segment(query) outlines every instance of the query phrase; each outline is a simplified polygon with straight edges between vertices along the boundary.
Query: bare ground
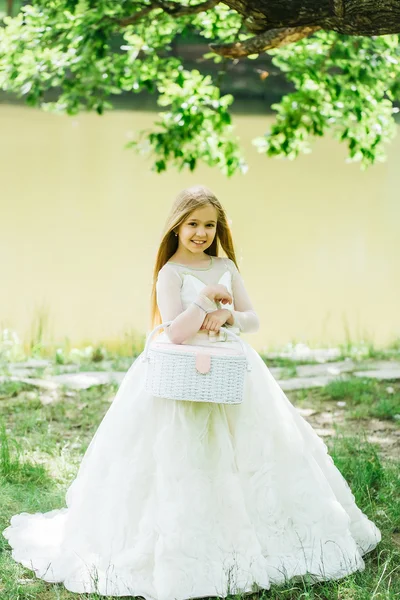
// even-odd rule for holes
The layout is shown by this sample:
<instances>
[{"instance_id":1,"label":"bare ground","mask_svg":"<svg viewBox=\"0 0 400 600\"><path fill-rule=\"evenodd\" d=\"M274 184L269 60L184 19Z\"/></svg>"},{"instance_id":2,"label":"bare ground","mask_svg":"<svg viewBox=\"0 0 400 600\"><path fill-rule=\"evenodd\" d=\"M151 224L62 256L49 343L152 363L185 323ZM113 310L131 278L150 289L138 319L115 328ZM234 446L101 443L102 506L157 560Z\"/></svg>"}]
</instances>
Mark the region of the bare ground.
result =
<instances>
[{"instance_id":1,"label":"bare ground","mask_svg":"<svg viewBox=\"0 0 400 600\"><path fill-rule=\"evenodd\" d=\"M344 433L350 435L365 434L368 441L378 445L378 451L382 458L388 458L394 460L400 460L400 428L397 422L375 418L361 419L349 419L346 415L346 409L338 407L335 403L331 408L327 402L323 410L311 407L297 407L302 416L310 423L315 430L317 434L323 438L328 438L337 434L337 426Z\"/></svg>"}]
</instances>

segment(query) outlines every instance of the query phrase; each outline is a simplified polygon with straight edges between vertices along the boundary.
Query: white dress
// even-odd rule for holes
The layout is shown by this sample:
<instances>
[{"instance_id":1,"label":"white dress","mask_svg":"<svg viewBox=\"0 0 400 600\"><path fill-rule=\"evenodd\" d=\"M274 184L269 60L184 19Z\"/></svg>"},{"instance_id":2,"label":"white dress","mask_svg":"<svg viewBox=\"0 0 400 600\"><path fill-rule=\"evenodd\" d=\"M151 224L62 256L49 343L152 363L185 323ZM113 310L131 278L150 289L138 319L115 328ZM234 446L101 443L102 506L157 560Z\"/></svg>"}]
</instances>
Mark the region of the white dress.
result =
<instances>
[{"instance_id":1,"label":"white dress","mask_svg":"<svg viewBox=\"0 0 400 600\"><path fill-rule=\"evenodd\" d=\"M248 376L243 404L231 405L171 400L150 396L144 389L146 365L139 356L132 365L86 451L77 475L66 493L66 507L45 513L15 515L3 533L11 545L13 558L48 582L61 582L72 592L93 592L113 596L140 595L149 600L179 600L210 596L224 596L282 583L296 575L310 574L312 580L338 579L364 567L363 555L375 548L381 538L379 529L361 512L348 485L327 452L327 446L291 404L256 351L244 341L252 369ZM207 330L198 331L206 311L217 306L200 293L205 283L223 283L233 294L234 332L257 330L258 319L233 261L215 256L210 268L194 269L169 262L159 273L157 297L163 321L174 320L168 333L163 333L159 340L179 342L186 335L185 342L235 344L228 341L211 342Z\"/></svg>"}]
</instances>

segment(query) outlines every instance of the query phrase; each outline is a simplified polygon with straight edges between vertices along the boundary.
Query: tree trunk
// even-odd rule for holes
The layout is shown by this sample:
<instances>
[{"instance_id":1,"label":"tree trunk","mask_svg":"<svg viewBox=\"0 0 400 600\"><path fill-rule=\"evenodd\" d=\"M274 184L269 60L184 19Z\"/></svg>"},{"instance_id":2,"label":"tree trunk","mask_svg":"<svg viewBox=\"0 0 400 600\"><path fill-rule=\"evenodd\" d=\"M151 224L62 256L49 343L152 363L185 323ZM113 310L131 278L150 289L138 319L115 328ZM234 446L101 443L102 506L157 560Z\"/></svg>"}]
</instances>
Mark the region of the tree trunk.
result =
<instances>
[{"instance_id":1,"label":"tree trunk","mask_svg":"<svg viewBox=\"0 0 400 600\"><path fill-rule=\"evenodd\" d=\"M319 26L323 29L350 35L364 35L369 36L396 33L400 33L400 0L223 0L224 3L244 16L247 29L254 33L260 33L273 29Z\"/></svg>"}]
</instances>

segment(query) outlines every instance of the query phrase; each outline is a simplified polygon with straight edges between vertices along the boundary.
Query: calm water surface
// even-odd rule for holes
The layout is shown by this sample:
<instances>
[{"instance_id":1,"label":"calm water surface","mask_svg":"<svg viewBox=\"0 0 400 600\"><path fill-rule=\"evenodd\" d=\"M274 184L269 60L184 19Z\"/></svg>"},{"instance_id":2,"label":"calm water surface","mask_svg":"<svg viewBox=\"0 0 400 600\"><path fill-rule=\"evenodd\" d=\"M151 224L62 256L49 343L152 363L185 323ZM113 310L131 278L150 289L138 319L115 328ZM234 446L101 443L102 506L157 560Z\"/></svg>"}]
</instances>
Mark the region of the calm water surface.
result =
<instances>
[{"instance_id":1,"label":"calm water surface","mask_svg":"<svg viewBox=\"0 0 400 600\"><path fill-rule=\"evenodd\" d=\"M171 171L160 176L150 172L150 162L123 148L137 130L150 126L156 114L142 111L116 111L101 117L87 113L76 117L56 116L25 107L2 104L0 108L1 143L0 298L0 326L14 328L23 339L29 339L34 321L41 312L47 316L45 339L62 341L66 336L73 343L120 340L130 330L149 331L149 299L153 264L163 224L175 194L184 187L200 182L212 188L223 203L231 220L240 268L262 325L258 333L245 336L259 351L292 341L327 344L344 342L347 335L356 340L368 338L380 346L400 335L400 171L399 167L400 137L389 149L389 161L361 173L359 166L345 163L345 149L329 138L316 143L313 153L293 162L263 158L251 145L251 139L264 132L273 118L260 115L237 115L234 120L249 163L249 174L228 180L216 170L203 167L193 174Z\"/></svg>"}]
</instances>

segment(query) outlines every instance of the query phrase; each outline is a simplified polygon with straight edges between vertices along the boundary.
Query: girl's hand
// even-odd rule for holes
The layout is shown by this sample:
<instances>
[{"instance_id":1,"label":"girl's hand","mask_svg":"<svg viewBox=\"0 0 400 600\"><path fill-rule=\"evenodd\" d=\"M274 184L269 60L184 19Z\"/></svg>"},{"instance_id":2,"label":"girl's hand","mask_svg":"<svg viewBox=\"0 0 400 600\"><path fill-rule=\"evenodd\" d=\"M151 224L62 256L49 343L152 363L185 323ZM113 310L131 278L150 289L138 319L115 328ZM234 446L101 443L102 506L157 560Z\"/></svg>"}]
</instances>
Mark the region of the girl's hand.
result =
<instances>
[{"instance_id":1,"label":"girl's hand","mask_svg":"<svg viewBox=\"0 0 400 600\"><path fill-rule=\"evenodd\" d=\"M233 300L232 296L228 290L227 287L222 284L215 284L213 285L209 285L203 290L203 294L204 294L210 299L216 302L220 301L223 305L228 303L231 304Z\"/></svg>"},{"instance_id":2,"label":"girl's hand","mask_svg":"<svg viewBox=\"0 0 400 600\"><path fill-rule=\"evenodd\" d=\"M203 323L200 329L205 330L214 331L218 333L220 329L227 321L231 315L231 311L227 309L218 309L207 314L204 319Z\"/></svg>"}]
</instances>

